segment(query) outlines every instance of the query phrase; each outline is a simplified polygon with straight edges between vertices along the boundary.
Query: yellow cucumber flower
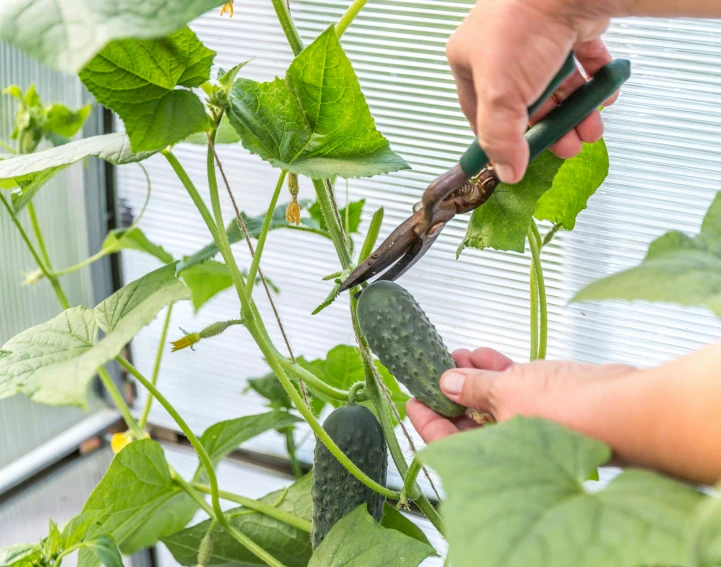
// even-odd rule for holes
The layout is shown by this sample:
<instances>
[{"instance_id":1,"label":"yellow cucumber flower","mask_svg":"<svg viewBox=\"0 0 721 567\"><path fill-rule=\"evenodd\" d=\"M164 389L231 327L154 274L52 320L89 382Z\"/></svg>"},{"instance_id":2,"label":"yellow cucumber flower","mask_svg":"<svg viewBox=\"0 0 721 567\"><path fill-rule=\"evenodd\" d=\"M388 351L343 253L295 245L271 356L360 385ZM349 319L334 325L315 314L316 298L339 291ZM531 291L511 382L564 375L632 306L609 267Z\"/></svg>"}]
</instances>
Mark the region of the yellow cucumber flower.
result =
<instances>
[{"instance_id":1,"label":"yellow cucumber flower","mask_svg":"<svg viewBox=\"0 0 721 567\"><path fill-rule=\"evenodd\" d=\"M220 15L222 16L226 13L228 13L230 18L232 18L234 14L234 10L233 6L234 0L231 0L223 5L221 8Z\"/></svg>"}]
</instances>

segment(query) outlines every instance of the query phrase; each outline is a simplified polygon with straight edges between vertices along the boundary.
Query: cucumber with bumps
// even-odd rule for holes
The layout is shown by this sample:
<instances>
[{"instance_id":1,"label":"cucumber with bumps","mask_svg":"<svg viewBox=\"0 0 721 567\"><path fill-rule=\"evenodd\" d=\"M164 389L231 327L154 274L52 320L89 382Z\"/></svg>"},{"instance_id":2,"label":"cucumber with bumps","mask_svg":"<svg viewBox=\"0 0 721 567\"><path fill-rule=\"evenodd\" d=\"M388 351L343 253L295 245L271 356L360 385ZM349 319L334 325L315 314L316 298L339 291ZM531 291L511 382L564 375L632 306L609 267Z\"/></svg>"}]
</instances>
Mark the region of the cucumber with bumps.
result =
<instances>
[{"instance_id":1,"label":"cucumber with bumps","mask_svg":"<svg viewBox=\"0 0 721 567\"><path fill-rule=\"evenodd\" d=\"M343 466L322 443L316 442L312 485L313 517L311 539L315 550L330 530L339 520L362 504L366 503L368 512L379 522L383 513L384 497L363 484L350 473ZM388 459L386 442L378 420L371 410L363 406L355 405L347 405L334 410L323 423L323 428L348 458L367 475L380 484L386 485Z\"/></svg>"},{"instance_id":2,"label":"cucumber with bumps","mask_svg":"<svg viewBox=\"0 0 721 567\"><path fill-rule=\"evenodd\" d=\"M407 387L413 396L436 412L449 417L462 415L466 408L446 398L441 391L439 381L443 372L456 366L436 329L410 293L396 283L378 280L362 292L358 305L358 321L372 351L396 378Z\"/></svg>"}]
</instances>

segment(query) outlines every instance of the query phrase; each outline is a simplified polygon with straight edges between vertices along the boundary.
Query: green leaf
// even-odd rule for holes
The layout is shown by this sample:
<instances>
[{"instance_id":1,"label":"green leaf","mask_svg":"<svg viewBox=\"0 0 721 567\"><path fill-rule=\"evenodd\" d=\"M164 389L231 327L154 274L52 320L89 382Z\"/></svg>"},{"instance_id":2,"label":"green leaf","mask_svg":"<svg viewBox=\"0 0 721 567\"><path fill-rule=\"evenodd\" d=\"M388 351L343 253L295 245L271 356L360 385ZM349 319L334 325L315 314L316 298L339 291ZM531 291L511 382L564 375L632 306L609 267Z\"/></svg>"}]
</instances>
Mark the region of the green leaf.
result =
<instances>
[{"instance_id":1,"label":"green leaf","mask_svg":"<svg viewBox=\"0 0 721 567\"><path fill-rule=\"evenodd\" d=\"M301 225L297 226L293 225L286 220L285 215L287 204L283 204L276 207L272 215L269 231L281 228L286 228L317 233L329 238L327 231L321 230L317 221L312 218L301 218ZM180 272L213 258L219 252L215 243L211 243L191 256L186 256L178 267ZM249 234L253 238L257 238L260 234L266 213L251 218L246 213L240 212ZM236 219L232 220L226 231L231 245L244 239L244 234ZM310 204L310 200L298 200L301 209L307 209Z\"/></svg>"},{"instance_id":2,"label":"green leaf","mask_svg":"<svg viewBox=\"0 0 721 567\"><path fill-rule=\"evenodd\" d=\"M49 526L48 535L43 541L43 549L45 557L52 557L61 552L63 547L62 536L57 523L50 519L48 521Z\"/></svg>"},{"instance_id":3,"label":"green leaf","mask_svg":"<svg viewBox=\"0 0 721 567\"><path fill-rule=\"evenodd\" d=\"M13 84L8 86L2 90L1 94L11 96L15 98L19 101L24 103L23 96L21 88L17 85Z\"/></svg>"},{"instance_id":4,"label":"green leaf","mask_svg":"<svg viewBox=\"0 0 721 567\"><path fill-rule=\"evenodd\" d=\"M666 565L684 563L687 527L702 496L689 487L648 471L628 469L602 490L589 492L583 484L595 468L611 457L610 449L601 443L547 421L517 417L499 425L452 436L432 444L420 453L422 460L439 472L447 497L442 508L454 567L476 567L481 556L485 567L512 567L532 565L538 567L636 567L642 565Z\"/></svg>"},{"instance_id":5,"label":"green leaf","mask_svg":"<svg viewBox=\"0 0 721 567\"><path fill-rule=\"evenodd\" d=\"M292 400L285 390L275 374L272 372L261 378L252 378L247 380L248 384L246 391L252 389L261 396L265 398L271 403L267 404L274 410L289 409L293 408Z\"/></svg>"},{"instance_id":6,"label":"green leaf","mask_svg":"<svg viewBox=\"0 0 721 567\"><path fill-rule=\"evenodd\" d=\"M552 188L540 197L535 210L535 217L540 220L548 220L556 224L560 224L567 230L574 230L577 215L587 207L588 200L601 185L608 175L609 167L609 159L605 141L602 139L592 144L583 143L583 149L579 155L564 162L553 180Z\"/></svg>"},{"instance_id":7,"label":"green leaf","mask_svg":"<svg viewBox=\"0 0 721 567\"><path fill-rule=\"evenodd\" d=\"M294 425L302 420L287 412L273 411L267 413L243 417L231 420L223 421L210 426L203 434L200 440L212 462L216 464L222 458L232 451L236 449L244 442L264 432ZM199 466L196 476L203 468Z\"/></svg>"},{"instance_id":8,"label":"green leaf","mask_svg":"<svg viewBox=\"0 0 721 567\"><path fill-rule=\"evenodd\" d=\"M239 507L229 511L231 524L273 555L287 567L306 567L312 552L309 534L273 518ZM289 487L284 497L282 491L273 492L259 499L260 502L275 505L280 510L291 513L310 522L312 516L311 475L308 474ZM208 565L222 565L251 566L266 565L220 527L216 525L213 534L213 553ZM161 538L179 564L196 567L199 544L209 529L210 519L192 527L163 538Z\"/></svg>"},{"instance_id":9,"label":"green leaf","mask_svg":"<svg viewBox=\"0 0 721 567\"><path fill-rule=\"evenodd\" d=\"M707 499L699 508L691 528L690 549L688 567L718 567L721 563L721 498L717 497Z\"/></svg>"},{"instance_id":10,"label":"green leaf","mask_svg":"<svg viewBox=\"0 0 721 567\"><path fill-rule=\"evenodd\" d=\"M227 116L225 113L222 118L216 135L215 144L230 144L240 142L240 137L228 120ZM206 134L203 132L196 132L184 139L183 142L206 146L208 142Z\"/></svg>"},{"instance_id":11,"label":"green leaf","mask_svg":"<svg viewBox=\"0 0 721 567\"><path fill-rule=\"evenodd\" d=\"M465 238L458 250L458 256L466 246L481 249L490 248L501 250L511 250L522 253L524 252L527 233L538 201L552 186L554 178L564 161L547 151L529 165L526 175L521 182L515 185L500 184L489 199L481 206L474 211L470 220Z\"/></svg>"},{"instance_id":12,"label":"green leaf","mask_svg":"<svg viewBox=\"0 0 721 567\"><path fill-rule=\"evenodd\" d=\"M199 264L195 264L191 267L181 271L180 275L190 290L194 307L196 312L208 301L220 292L233 286L232 278L226 265L212 260L209 260Z\"/></svg>"},{"instance_id":13,"label":"green leaf","mask_svg":"<svg viewBox=\"0 0 721 567\"><path fill-rule=\"evenodd\" d=\"M91 552L97 559L101 563L107 567L123 567L122 559L117 546L113 538L107 535L101 535L83 543L82 548Z\"/></svg>"},{"instance_id":14,"label":"green leaf","mask_svg":"<svg viewBox=\"0 0 721 567\"><path fill-rule=\"evenodd\" d=\"M385 528L398 531L431 547L431 545L424 532L419 527L393 506L385 501L383 515L380 524Z\"/></svg>"},{"instance_id":15,"label":"green leaf","mask_svg":"<svg viewBox=\"0 0 721 567\"><path fill-rule=\"evenodd\" d=\"M362 211L365 203L365 199L349 203L347 207L339 209L339 215L344 226L345 226L346 209L348 212L350 233L357 233L361 222ZM309 207L308 211L313 219L317 221L321 230L328 232L328 228L319 203L315 202Z\"/></svg>"},{"instance_id":16,"label":"green leaf","mask_svg":"<svg viewBox=\"0 0 721 567\"><path fill-rule=\"evenodd\" d=\"M83 126L85 122L92 112L92 103L89 103L76 111L73 111L64 105L60 104L52 104L45 108L45 116L44 131L51 132L67 138L72 138Z\"/></svg>"},{"instance_id":17,"label":"green leaf","mask_svg":"<svg viewBox=\"0 0 721 567\"><path fill-rule=\"evenodd\" d=\"M364 380L365 376L361 357L356 347L347 345L338 345L328 352L325 359L317 359L309 362L304 359L298 359L298 363L326 383L339 389L346 390L355 383ZM401 391L395 379L379 361L375 361L376 367L394 402L402 420L405 416L405 404L410 397ZM337 408L345 403L337 400L328 400ZM370 403L363 403L373 409Z\"/></svg>"},{"instance_id":18,"label":"green leaf","mask_svg":"<svg viewBox=\"0 0 721 567\"><path fill-rule=\"evenodd\" d=\"M206 48L189 28L184 28L165 38L149 40L127 39L111 43L89 62L79 75L80 79L99 102L117 113L123 120L133 151L152 151L180 141L193 133L207 130L209 125L204 105L193 92L176 87L198 87L208 79L215 52Z\"/></svg>"},{"instance_id":19,"label":"green leaf","mask_svg":"<svg viewBox=\"0 0 721 567\"><path fill-rule=\"evenodd\" d=\"M139 550L138 546L130 546L127 542L141 530L145 542L154 542L159 538L176 532L184 527L191 518L196 508L194 503L186 508L182 514L157 515L157 512L177 498L188 498L171 478L169 468L160 445L154 441L147 439L136 441L128 445L115 456L103 478L92 492L83 508L84 513L97 511L102 513L102 520L87 532L87 539L92 540L104 535L113 537L125 555ZM91 559L89 551L83 550L81 554L81 565L87 559L89 565L97 564L97 559Z\"/></svg>"},{"instance_id":20,"label":"green leaf","mask_svg":"<svg viewBox=\"0 0 721 567\"><path fill-rule=\"evenodd\" d=\"M272 164L289 172L306 175L312 178L325 178L337 175L348 178L369 176L409 168L408 164L391 150L388 142L376 128L352 67L340 44L333 26L331 26L297 56L291 64L284 79L278 78L271 82L261 83L241 78L234 83L228 114L230 121L240 135L244 147Z\"/></svg>"},{"instance_id":21,"label":"green leaf","mask_svg":"<svg viewBox=\"0 0 721 567\"><path fill-rule=\"evenodd\" d=\"M11 201L14 212L17 213L23 209L32 199L39 190L53 177L68 166L63 165L37 173L34 173L9 180L18 185L20 189L12 192L11 197Z\"/></svg>"},{"instance_id":22,"label":"green leaf","mask_svg":"<svg viewBox=\"0 0 721 567\"><path fill-rule=\"evenodd\" d=\"M159 310L170 302L187 299L188 289L174 277L175 265L170 264L129 284L98 305L94 310L84 307L71 308L49 321L24 331L8 341L0 350L0 399L22 392L37 402L53 405L75 405L87 408L87 389L98 368L118 355L139 330L153 320ZM99 328L105 332L104 339L97 341Z\"/></svg>"},{"instance_id":23,"label":"green leaf","mask_svg":"<svg viewBox=\"0 0 721 567\"><path fill-rule=\"evenodd\" d=\"M104 301L99 304L95 309L98 325L106 334L106 339L112 337L114 333L128 334L131 338L138 330L151 322L159 310L171 302L189 298L188 290L180 281L175 278L175 264L169 264L127 285Z\"/></svg>"},{"instance_id":24,"label":"green leaf","mask_svg":"<svg viewBox=\"0 0 721 567\"><path fill-rule=\"evenodd\" d=\"M132 153L126 134L116 133L87 138L43 151L14 157L0 161L0 189L14 188L19 185L22 190L13 192L12 198L14 210L18 212L30 201L41 187L53 176L66 167L89 156L94 156L116 165L121 165L141 161L151 156L154 152Z\"/></svg>"},{"instance_id":25,"label":"green leaf","mask_svg":"<svg viewBox=\"0 0 721 567\"><path fill-rule=\"evenodd\" d=\"M140 3L136 0L63 0L62 5L55 0L3 0L0 4L0 38L46 64L62 71L76 73L110 41L125 38L155 38L164 36L181 28L197 17L223 4L225 0L144 0Z\"/></svg>"},{"instance_id":26,"label":"green leaf","mask_svg":"<svg viewBox=\"0 0 721 567\"><path fill-rule=\"evenodd\" d=\"M35 544L14 544L0 548L0 567L22 567L35 565L40 556L39 547Z\"/></svg>"},{"instance_id":27,"label":"green leaf","mask_svg":"<svg viewBox=\"0 0 721 567\"><path fill-rule=\"evenodd\" d=\"M669 232L652 242L646 257L640 265L592 283L576 294L572 301L616 299L668 302L688 306L705 306L721 317L721 193L718 192L705 217L699 235L693 238L676 231Z\"/></svg>"},{"instance_id":28,"label":"green leaf","mask_svg":"<svg viewBox=\"0 0 721 567\"><path fill-rule=\"evenodd\" d=\"M160 246L153 243L149 240L141 229L136 227L131 229L116 229L109 232L101 248L110 251L114 253L122 249L141 251L153 256L165 264L173 262L173 257Z\"/></svg>"},{"instance_id":29,"label":"green leaf","mask_svg":"<svg viewBox=\"0 0 721 567\"><path fill-rule=\"evenodd\" d=\"M270 401L269 407L276 409L290 409L294 407L292 401L275 374L272 372L261 378L253 379L249 379L247 389L252 389ZM319 415L326 402L322 399L318 397L311 391L307 391L311 410L314 415ZM301 364L306 363L305 359L301 357L296 360ZM294 387L299 394L301 393L297 383L294 382Z\"/></svg>"},{"instance_id":30,"label":"green leaf","mask_svg":"<svg viewBox=\"0 0 721 567\"><path fill-rule=\"evenodd\" d=\"M63 546L65 549L80 543L85 539L88 532L104 517L108 510L93 510L88 512L84 512L72 518L63 528L62 535Z\"/></svg>"},{"instance_id":31,"label":"green leaf","mask_svg":"<svg viewBox=\"0 0 721 567\"><path fill-rule=\"evenodd\" d=\"M37 174L49 169L72 164L90 156L95 156L114 165L121 165L141 161L152 155L156 152L147 152L133 153L130 149L129 141L125 134L119 133L103 135L86 138L57 147L31 154L23 155L0 161L0 181L16 178L31 174Z\"/></svg>"},{"instance_id":32,"label":"green leaf","mask_svg":"<svg viewBox=\"0 0 721 567\"><path fill-rule=\"evenodd\" d=\"M311 557L308 567L334 567L371 565L375 567L417 567L424 559L436 553L432 547L398 531L387 529L378 524L368 513L364 504L337 522Z\"/></svg>"}]
</instances>

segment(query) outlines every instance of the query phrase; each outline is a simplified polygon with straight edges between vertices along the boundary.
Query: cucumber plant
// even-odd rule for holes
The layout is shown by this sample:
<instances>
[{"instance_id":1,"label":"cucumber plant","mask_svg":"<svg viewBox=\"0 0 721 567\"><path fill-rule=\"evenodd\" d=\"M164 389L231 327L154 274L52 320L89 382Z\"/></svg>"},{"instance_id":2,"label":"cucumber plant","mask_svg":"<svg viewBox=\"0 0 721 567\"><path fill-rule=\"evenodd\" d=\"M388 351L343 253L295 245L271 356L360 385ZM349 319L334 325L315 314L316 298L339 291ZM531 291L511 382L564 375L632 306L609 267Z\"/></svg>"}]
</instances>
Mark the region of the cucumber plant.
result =
<instances>
[{"instance_id":1,"label":"cucumber plant","mask_svg":"<svg viewBox=\"0 0 721 567\"><path fill-rule=\"evenodd\" d=\"M344 15L305 46L284 0L271 0L294 57L283 78L260 83L243 77L243 62L211 79L214 54L186 25L203 12L220 7L223 0L108 1L71 6L85 15L81 28L50 0L6 0L0 7L0 38L50 66L77 75L97 100L124 120L124 132L73 140L91 110L42 105L36 90L9 86L6 92L17 100L16 128L0 155L0 203L38 266L25 283L51 286L59 303L60 314L9 339L0 349L0 399L20 393L42 404L87 406L88 385L97 375L123 417L128 430L112 438L115 458L81 510L62 528L51 520L45 539L0 548L0 567L59 564L76 551L81 565L121 566L122 557L162 541L182 565L226 564L324 567L350 565L414 567L436 553L423 533L394 506L414 504L450 544L449 563L455 566L595 566L683 565L703 567L719 563L719 501L651 471L627 470L603 490L587 491L583 483L611 456L608 447L546 421L519 419L451 437L421 451L409 463L395 432L407 397L395 379L445 415L458 415L465 409L444 401L432 383L452 362L438 334L413 298L393 284L374 284L356 301L354 289L348 298L357 345L340 345L318 360L280 354L257 307L263 293L271 303L276 290L259 265L270 229L300 230L331 240L340 264L329 280L340 279L372 250L384 213L376 212L356 258L352 238L360 232L362 201L339 210L332 189L334 179L379 175L409 167L377 129L340 39L367 0L353 0ZM208 229L210 244L180 260L146 237L138 220L109 233L100 250L75 266L55 267L32 201L52 176L90 156L127 168L153 157L167 161ZM586 145L579 157L564 161L546 152L531 164L527 177L518 186L499 186L488 202L474 212L461 247L530 253L531 358L544 358L547 344L547 314L541 252L559 230L569 230L607 174L609 163L605 142ZM198 348L231 326L243 325L271 369L267 376L249 381L249 387L268 400L269 412L217 422L198 437L156 384L175 302L192 301L196 311L226 289L236 293L241 309L204 329L174 339L172 349ZM711 280L718 262L717 199L698 238L673 234L655 242L642 266L581 291L577 299L640 298L706 305L719 312ZM272 429L284 435L298 480L288 488L256 499L222 490L214 469L222 458L248 439ZM225 219L220 206L220 191L232 192L214 146L235 143L280 170L266 214ZM153 255L163 266L130 283L94 307L71 305L63 287L63 277L125 248ZM196 450L200 465L185 479L166 460L162 448L146 431L152 402L161 404ZM152 376L146 376L122 355L132 338L165 308L165 320ZM178 143L199 143L205 148L210 204L206 203L173 150ZM676 287L640 286L656 273L672 268L679 281L703 260L710 286L683 297ZM144 408L130 408L104 368L114 360L149 394ZM295 457L295 427L305 421L316 436L316 473L305 474ZM443 482L443 518L416 481L427 462ZM408 335L408 351L382 342L394 324ZM315 202L297 199L297 177L312 180ZM251 265L239 267L230 247L235 244L251 248ZM403 486L387 486L387 450L403 480ZM322 426L318 416L326 405L335 408ZM328 296L316 311L337 298L337 281ZM543 237L535 221L550 221L551 227ZM287 183L291 202L278 203ZM404 304L405 316L394 311L393 301ZM369 345L391 371L373 359ZM239 506L224 511L221 499ZM199 510L207 519L191 524ZM233 14L231 1L221 11Z\"/></svg>"}]
</instances>

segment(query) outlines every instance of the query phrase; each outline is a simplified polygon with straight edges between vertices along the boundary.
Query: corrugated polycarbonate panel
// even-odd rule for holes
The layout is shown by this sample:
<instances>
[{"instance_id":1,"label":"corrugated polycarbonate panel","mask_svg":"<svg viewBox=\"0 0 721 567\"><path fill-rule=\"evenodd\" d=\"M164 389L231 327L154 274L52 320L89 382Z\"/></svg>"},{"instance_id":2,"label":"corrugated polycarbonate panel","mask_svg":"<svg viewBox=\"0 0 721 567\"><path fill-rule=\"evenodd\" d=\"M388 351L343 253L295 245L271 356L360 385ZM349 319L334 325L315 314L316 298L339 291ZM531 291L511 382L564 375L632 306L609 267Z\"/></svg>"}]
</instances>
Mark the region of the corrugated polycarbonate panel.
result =
<instances>
[{"instance_id":1,"label":"corrugated polycarbonate panel","mask_svg":"<svg viewBox=\"0 0 721 567\"><path fill-rule=\"evenodd\" d=\"M650 241L671 228L694 233L721 183L721 21L635 19L614 23L606 37L613 54L633 60L634 74L617 105L605 112L612 173L581 215L574 233L560 234L544 252L550 315L549 357L592 362L620 361L645 366L664 361L719 338L721 325L709 311L666 305L606 303L567 305L571 296L587 283L640 262ZM470 7L470 3L372 0L342 38L379 128L412 167L411 171L349 182L350 199L366 198L365 223L379 206L386 207L382 237L407 216L429 182L456 161L472 137L455 99L455 87L444 56L444 43ZM528 256L503 252L468 250L456 261L455 252L465 232L468 216L452 220L432 250L402 281L426 309L450 348L491 346L520 361L528 359ZM339 269L331 244L312 235L278 231L270 235L262 263L265 272L282 290L276 301L296 354L317 358L337 343L353 343L346 296L315 317L309 314L331 290L320 278ZM243 328L236 328L216 339L199 344L196 352L184 351L165 357L159 386L198 431L218 420L260 411L260 398L243 393L246 378L267 372L257 349ZM268 1L243 0L231 21L210 13L191 24L203 41L218 52L216 64L226 68L254 57L241 73L256 80L269 80L284 71L292 57ZM153 181L152 205L141 225L152 240L164 244L175 256L191 253L209 241L208 233L193 206L162 157L147 162ZM241 208L255 215L266 209L278 172L238 146L222 148L221 156ZM196 331L213 321L235 317L239 304L231 291L213 301L196 317L188 304L176 307L170 335L179 336L178 327ZM339 17L347 3L319 1L292 2L292 10L306 43ZM207 199L204 148L179 145L175 151ZM134 343L134 357L141 369L150 372L162 321L158 318ZM138 168L120 168L120 193L139 211L145 195L145 184ZM123 258L127 282L157 266L153 260L129 251ZM263 294L257 296L274 340L282 345ZM250 263L245 244L235 248L241 267ZM173 427L168 415L154 408L152 420ZM303 180L301 197L313 196L310 184ZM226 220L232 216L230 202L222 195ZM345 183L337 183L338 200L345 201ZM267 449L280 446L269 441L258 444Z\"/></svg>"},{"instance_id":2,"label":"corrugated polycarbonate panel","mask_svg":"<svg viewBox=\"0 0 721 567\"><path fill-rule=\"evenodd\" d=\"M43 280L31 287L22 285L25 274L36 269L33 259L5 210L0 208L0 345L22 330L46 321L60 313L61 309L49 284ZM89 254L87 215L97 211L86 211L85 200L84 166L77 164L56 175L35 197L34 203L54 267L58 269L75 264ZM86 413L74 408L59 408L36 404L21 395L0 401L0 468L82 419ZM28 57L0 42L0 89L12 84L18 84L25 90L31 83L35 84L44 104L59 102L76 109L84 103L82 86L77 79L51 71ZM89 269L63 277L62 284L72 304L92 305L93 291ZM3 95L0 99L0 139L9 140L15 114L14 99ZM22 225L32 239L32 231L27 212L23 211L19 216Z\"/></svg>"}]
</instances>

